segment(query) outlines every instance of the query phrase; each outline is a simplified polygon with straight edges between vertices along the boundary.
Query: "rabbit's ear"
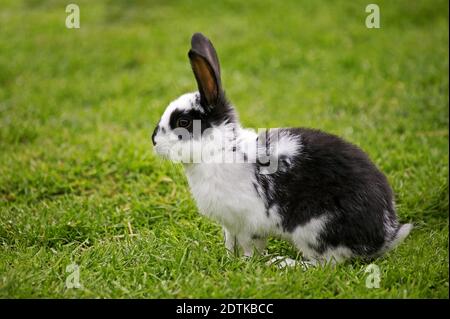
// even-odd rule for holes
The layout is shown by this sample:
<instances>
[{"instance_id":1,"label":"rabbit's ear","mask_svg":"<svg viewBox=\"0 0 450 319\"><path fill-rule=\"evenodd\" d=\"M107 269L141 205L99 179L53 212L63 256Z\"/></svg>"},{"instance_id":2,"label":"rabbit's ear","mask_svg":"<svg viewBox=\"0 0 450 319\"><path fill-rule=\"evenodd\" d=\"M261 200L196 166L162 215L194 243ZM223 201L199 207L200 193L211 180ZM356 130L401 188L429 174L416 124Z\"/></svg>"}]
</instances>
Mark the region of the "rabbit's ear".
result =
<instances>
[{"instance_id":1,"label":"rabbit's ear","mask_svg":"<svg viewBox=\"0 0 450 319\"><path fill-rule=\"evenodd\" d=\"M197 83L201 98L200 104L207 108L215 104L222 93L220 73L220 66L216 52L211 42L204 36L200 33L196 33L192 36L191 43L191 48L188 54L190 61Z\"/></svg>"}]
</instances>

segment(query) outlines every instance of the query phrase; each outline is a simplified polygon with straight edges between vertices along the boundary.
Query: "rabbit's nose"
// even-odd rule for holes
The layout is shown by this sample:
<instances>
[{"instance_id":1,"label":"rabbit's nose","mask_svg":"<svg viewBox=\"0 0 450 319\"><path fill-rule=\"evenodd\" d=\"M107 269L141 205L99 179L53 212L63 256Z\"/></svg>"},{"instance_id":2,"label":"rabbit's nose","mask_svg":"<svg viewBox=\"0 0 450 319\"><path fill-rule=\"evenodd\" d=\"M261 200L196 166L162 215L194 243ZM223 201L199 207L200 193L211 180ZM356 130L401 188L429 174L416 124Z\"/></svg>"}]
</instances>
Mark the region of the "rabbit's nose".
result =
<instances>
[{"instance_id":1,"label":"rabbit's nose","mask_svg":"<svg viewBox=\"0 0 450 319\"><path fill-rule=\"evenodd\" d=\"M157 125L152 135L152 142L155 147L156 144L155 137L159 129L159 125Z\"/></svg>"}]
</instances>

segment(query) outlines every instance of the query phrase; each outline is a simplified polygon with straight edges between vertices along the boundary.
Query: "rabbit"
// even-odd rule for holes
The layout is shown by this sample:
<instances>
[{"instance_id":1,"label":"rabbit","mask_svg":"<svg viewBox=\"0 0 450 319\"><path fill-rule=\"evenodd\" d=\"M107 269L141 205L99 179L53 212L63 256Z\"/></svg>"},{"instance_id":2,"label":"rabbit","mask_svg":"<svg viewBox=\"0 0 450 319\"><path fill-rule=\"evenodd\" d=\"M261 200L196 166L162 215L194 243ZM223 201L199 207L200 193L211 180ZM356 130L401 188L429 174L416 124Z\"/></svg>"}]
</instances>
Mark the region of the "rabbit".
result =
<instances>
[{"instance_id":1,"label":"rabbit","mask_svg":"<svg viewBox=\"0 0 450 319\"><path fill-rule=\"evenodd\" d=\"M157 154L170 160L182 162L192 194L200 213L216 221L223 227L225 246L228 251L241 253L249 258L255 253L264 253L268 236L277 237L291 242L301 253L304 260L314 265L330 262L336 264L355 257L364 258L375 258L392 249L405 239L412 228L412 224L400 224L396 215L393 193L384 174L377 168L360 148L334 135L310 128L278 128L256 132L242 127L234 108L226 97L222 84L218 56L210 40L200 33L194 33L188 55L198 88L197 92L184 94L169 104L151 136L154 150ZM195 147L218 151L233 158L233 162L223 162L199 158ZM218 143L211 137L220 136L229 143ZM277 167L272 173L267 170L270 166Z\"/></svg>"}]
</instances>

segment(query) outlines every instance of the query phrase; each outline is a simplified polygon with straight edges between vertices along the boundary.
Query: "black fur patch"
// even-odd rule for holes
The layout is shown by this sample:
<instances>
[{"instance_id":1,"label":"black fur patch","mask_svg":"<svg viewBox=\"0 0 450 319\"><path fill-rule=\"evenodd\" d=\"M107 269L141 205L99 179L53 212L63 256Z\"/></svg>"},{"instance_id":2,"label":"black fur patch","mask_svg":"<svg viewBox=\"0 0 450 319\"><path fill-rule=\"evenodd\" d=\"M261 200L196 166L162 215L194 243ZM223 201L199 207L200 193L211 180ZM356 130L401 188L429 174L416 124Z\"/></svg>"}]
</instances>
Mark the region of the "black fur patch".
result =
<instances>
[{"instance_id":1,"label":"black fur patch","mask_svg":"<svg viewBox=\"0 0 450 319\"><path fill-rule=\"evenodd\" d=\"M224 92L221 92L218 99L216 103L213 107L208 107L206 112L207 116L208 123L215 125L219 125L225 123L237 123L237 117L236 113L234 109L230 104L227 99Z\"/></svg>"},{"instance_id":2,"label":"black fur patch","mask_svg":"<svg viewBox=\"0 0 450 319\"><path fill-rule=\"evenodd\" d=\"M256 162L256 178L260 187L264 192L267 210L271 205L278 205L284 231L291 232L298 226L306 224L313 218L327 216L328 221L319 239L319 246L315 247L318 253L323 253L326 249L342 245L349 248L358 255L369 256L377 253L386 241L387 236L384 225L383 218L385 214L397 225L395 212L392 204L393 194L385 176L379 171L364 152L357 147L344 141L338 137L316 130L301 128L287 129L291 135L300 135L302 146L300 154L290 159L289 169L280 169L274 174L259 174L260 165Z\"/></svg>"},{"instance_id":3,"label":"black fur patch","mask_svg":"<svg viewBox=\"0 0 450 319\"><path fill-rule=\"evenodd\" d=\"M156 145L155 138L156 135L159 129L159 123L158 123L153 132L151 137L153 145Z\"/></svg>"},{"instance_id":4,"label":"black fur patch","mask_svg":"<svg viewBox=\"0 0 450 319\"><path fill-rule=\"evenodd\" d=\"M191 123L194 119L202 121L201 122L202 126L202 133L207 127L207 121L206 123L205 118L202 113L202 112L199 111L194 109L185 110L175 109L171 114L169 120L169 125L172 130L176 128L177 128L177 123L178 121L181 117L191 119ZM185 128L191 133L193 132L193 127L192 123L189 127Z\"/></svg>"},{"instance_id":5,"label":"black fur patch","mask_svg":"<svg viewBox=\"0 0 450 319\"><path fill-rule=\"evenodd\" d=\"M233 108L227 101L223 96L217 103L217 105L210 107L205 111L203 112L194 108L195 105L191 105L192 109L183 110L175 109L171 114L169 120L169 125L172 130L177 128L177 123L179 118L184 117L189 119L193 122L195 120L200 120L201 124L201 133L203 134L204 130L212 127L213 125L216 126L227 123L236 123L236 114ZM193 130L193 124L186 128L192 136ZM195 103L199 103L199 99L198 97Z\"/></svg>"},{"instance_id":6,"label":"black fur patch","mask_svg":"<svg viewBox=\"0 0 450 319\"><path fill-rule=\"evenodd\" d=\"M266 238L263 236L261 236L257 234L253 234L251 237L252 240L257 240Z\"/></svg>"}]
</instances>

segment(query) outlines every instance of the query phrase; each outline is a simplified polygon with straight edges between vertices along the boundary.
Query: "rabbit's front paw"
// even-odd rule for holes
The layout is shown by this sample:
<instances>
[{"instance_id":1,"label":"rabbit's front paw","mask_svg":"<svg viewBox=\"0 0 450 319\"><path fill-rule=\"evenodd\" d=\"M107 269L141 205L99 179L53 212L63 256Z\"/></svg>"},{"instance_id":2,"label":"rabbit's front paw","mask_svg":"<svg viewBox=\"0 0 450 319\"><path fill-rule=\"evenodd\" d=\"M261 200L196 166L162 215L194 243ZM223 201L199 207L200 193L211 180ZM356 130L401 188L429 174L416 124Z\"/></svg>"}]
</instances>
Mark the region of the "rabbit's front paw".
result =
<instances>
[{"instance_id":1,"label":"rabbit's front paw","mask_svg":"<svg viewBox=\"0 0 450 319\"><path fill-rule=\"evenodd\" d=\"M239 254L239 246L237 240L237 236L228 231L226 228L223 228L224 235L224 239L226 250L227 248L227 253L230 255L238 256Z\"/></svg>"}]
</instances>

